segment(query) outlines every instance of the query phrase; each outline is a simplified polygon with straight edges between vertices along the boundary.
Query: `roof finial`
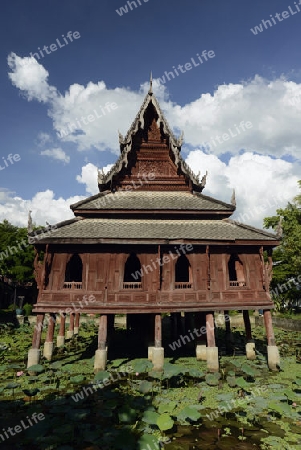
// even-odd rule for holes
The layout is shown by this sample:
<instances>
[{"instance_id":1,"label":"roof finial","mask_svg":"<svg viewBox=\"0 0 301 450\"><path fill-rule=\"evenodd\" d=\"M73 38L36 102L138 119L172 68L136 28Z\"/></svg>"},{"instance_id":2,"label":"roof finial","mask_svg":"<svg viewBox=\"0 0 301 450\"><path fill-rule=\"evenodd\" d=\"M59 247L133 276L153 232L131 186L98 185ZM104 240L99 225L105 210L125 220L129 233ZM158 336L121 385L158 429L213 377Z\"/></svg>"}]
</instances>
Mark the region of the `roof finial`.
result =
<instances>
[{"instance_id":1,"label":"roof finial","mask_svg":"<svg viewBox=\"0 0 301 450\"><path fill-rule=\"evenodd\" d=\"M152 94L153 93L152 89L153 81L152 72L151 70L150 77L150 81L149 94Z\"/></svg>"},{"instance_id":2,"label":"roof finial","mask_svg":"<svg viewBox=\"0 0 301 450\"><path fill-rule=\"evenodd\" d=\"M236 199L235 190L234 188L232 193L231 200L231 204L234 206L236 206Z\"/></svg>"},{"instance_id":3,"label":"roof finial","mask_svg":"<svg viewBox=\"0 0 301 450\"><path fill-rule=\"evenodd\" d=\"M27 230L28 234L32 232L33 230L33 224L31 214L31 212L33 211L29 210L28 217L28 225Z\"/></svg>"},{"instance_id":4,"label":"roof finial","mask_svg":"<svg viewBox=\"0 0 301 450\"><path fill-rule=\"evenodd\" d=\"M207 170L205 174L202 178L201 181L201 186L204 188L206 184L207 180L208 172Z\"/></svg>"}]
</instances>

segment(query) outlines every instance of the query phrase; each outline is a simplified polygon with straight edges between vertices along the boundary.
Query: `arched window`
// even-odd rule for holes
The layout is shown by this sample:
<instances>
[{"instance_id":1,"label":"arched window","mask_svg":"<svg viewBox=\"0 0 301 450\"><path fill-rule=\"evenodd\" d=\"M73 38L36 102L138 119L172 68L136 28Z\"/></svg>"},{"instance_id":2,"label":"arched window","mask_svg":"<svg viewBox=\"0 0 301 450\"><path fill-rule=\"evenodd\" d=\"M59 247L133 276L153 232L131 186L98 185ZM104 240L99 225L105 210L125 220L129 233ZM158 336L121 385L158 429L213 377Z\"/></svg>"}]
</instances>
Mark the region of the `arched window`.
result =
<instances>
[{"instance_id":1,"label":"arched window","mask_svg":"<svg viewBox=\"0 0 301 450\"><path fill-rule=\"evenodd\" d=\"M228 262L229 283L231 287L239 287L246 286L244 271L243 264L237 254L232 254Z\"/></svg>"},{"instance_id":2,"label":"arched window","mask_svg":"<svg viewBox=\"0 0 301 450\"><path fill-rule=\"evenodd\" d=\"M141 288L141 281L142 271L140 261L136 254L132 253L127 259L124 270L123 287L125 289L137 289Z\"/></svg>"},{"instance_id":3,"label":"arched window","mask_svg":"<svg viewBox=\"0 0 301 450\"><path fill-rule=\"evenodd\" d=\"M64 288L73 289L81 289L82 287L82 278L83 266L82 261L79 255L78 254L74 254L67 263L65 273L65 277Z\"/></svg>"},{"instance_id":4,"label":"arched window","mask_svg":"<svg viewBox=\"0 0 301 450\"><path fill-rule=\"evenodd\" d=\"M181 255L178 259L175 265L175 289L183 289L190 288L192 287L191 278L191 268L190 264L186 255Z\"/></svg>"}]
</instances>

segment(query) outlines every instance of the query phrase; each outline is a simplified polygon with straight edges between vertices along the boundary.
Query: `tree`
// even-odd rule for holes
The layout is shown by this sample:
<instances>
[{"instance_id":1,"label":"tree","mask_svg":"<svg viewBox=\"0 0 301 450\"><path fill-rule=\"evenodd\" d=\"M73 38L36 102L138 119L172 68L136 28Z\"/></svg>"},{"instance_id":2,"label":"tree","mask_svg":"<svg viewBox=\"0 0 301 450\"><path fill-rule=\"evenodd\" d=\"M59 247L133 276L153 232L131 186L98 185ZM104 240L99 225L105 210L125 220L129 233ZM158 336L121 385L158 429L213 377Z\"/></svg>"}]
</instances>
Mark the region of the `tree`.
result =
<instances>
[{"instance_id":1,"label":"tree","mask_svg":"<svg viewBox=\"0 0 301 450\"><path fill-rule=\"evenodd\" d=\"M28 243L27 232L27 228L19 228L11 224L6 219L0 225L0 234L1 238L0 243L0 274L8 277L15 281L20 282L33 281L34 278L33 271L34 251L33 246Z\"/></svg>"},{"instance_id":2,"label":"tree","mask_svg":"<svg viewBox=\"0 0 301 450\"><path fill-rule=\"evenodd\" d=\"M291 308L301 297L301 205L301 194L299 194L284 208L276 210L277 216L268 217L264 219L264 228L271 228L277 233L282 235L281 244L273 253L274 266L273 267L273 279L271 285L271 291L274 300L279 302L282 307L286 304ZM301 189L301 179L298 183Z\"/></svg>"}]
</instances>

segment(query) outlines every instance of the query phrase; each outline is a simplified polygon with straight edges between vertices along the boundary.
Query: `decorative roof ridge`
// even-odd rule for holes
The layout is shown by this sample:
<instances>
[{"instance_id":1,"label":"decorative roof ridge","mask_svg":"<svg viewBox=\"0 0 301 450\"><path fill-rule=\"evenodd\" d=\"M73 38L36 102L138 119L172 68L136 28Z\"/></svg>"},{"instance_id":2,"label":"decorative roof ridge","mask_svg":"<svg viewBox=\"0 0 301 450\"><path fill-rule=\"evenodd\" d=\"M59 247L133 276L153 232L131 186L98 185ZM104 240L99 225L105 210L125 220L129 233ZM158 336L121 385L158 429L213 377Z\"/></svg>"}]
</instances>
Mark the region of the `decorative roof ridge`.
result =
<instances>
[{"instance_id":1,"label":"decorative roof ridge","mask_svg":"<svg viewBox=\"0 0 301 450\"><path fill-rule=\"evenodd\" d=\"M232 225L235 225L239 227L244 228L249 230L254 231L268 237L271 237L278 241L279 239L276 234L268 232L259 228L254 227L250 225L245 224L238 221L235 221L235 219L230 219L226 218L221 220L227 222Z\"/></svg>"},{"instance_id":2,"label":"decorative roof ridge","mask_svg":"<svg viewBox=\"0 0 301 450\"><path fill-rule=\"evenodd\" d=\"M70 205L70 209L72 209L73 210L82 205L89 202L90 201L96 199L100 197L102 197L112 192L108 190L107 191L103 191L96 194L92 196L86 198L75 203Z\"/></svg>"},{"instance_id":3,"label":"decorative roof ridge","mask_svg":"<svg viewBox=\"0 0 301 450\"><path fill-rule=\"evenodd\" d=\"M58 223L54 225L49 225L51 226L40 228L42 229L35 230L29 233L28 234L28 238L30 238L34 239L34 241L30 243L37 243L43 240L43 236L44 235L48 235L44 237L49 237L49 234L53 233L64 226L74 223L80 220L83 220L83 217L74 217L74 218L63 221ZM38 236L42 235L42 237Z\"/></svg>"},{"instance_id":4,"label":"decorative roof ridge","mask_svg":"<svg viewBox=\"0 0 301 450\"><path fill-rule=\"evenodd\" d=\"M119 139L121 154L116 162L111 169L106 175L99 172L98 175L98 181L99 185L105 185L112 180L113 175L121 171L123 164L127 167L128 163L128 158L127 156L132 147L132 137L138 130L140 125L143 129L144 123L144 114L149 103L152 102L158 114L159 118L158 120L163 123L163 130L165 134L169 136L169 146L175 157L175 163L177 167L180 167L184 174L186 174L196 186L204 187L205 183L199 181L199 175L195 175L194 173L188 165L182 158L180 153L184 135L183 131L177 139L171 130L171 129L163 113L156 97L150 89L146 95L142 104L134 120L125 137L119 132Z\"/></svg>"},{"instance_id":5,"label":"decorative roof ridge","mask_svg":"<svg viewBox=\"0 0 301 450\"><path fill-rule=\"evenodd\" d=\"M207 200L215 203L220 204L229 208L234 212L236 210L236 206L233 205L214 198L210 196L205 195L201 193L193 191L193 195L195 195L203 198Z\"/></svg>"}]
</instances>

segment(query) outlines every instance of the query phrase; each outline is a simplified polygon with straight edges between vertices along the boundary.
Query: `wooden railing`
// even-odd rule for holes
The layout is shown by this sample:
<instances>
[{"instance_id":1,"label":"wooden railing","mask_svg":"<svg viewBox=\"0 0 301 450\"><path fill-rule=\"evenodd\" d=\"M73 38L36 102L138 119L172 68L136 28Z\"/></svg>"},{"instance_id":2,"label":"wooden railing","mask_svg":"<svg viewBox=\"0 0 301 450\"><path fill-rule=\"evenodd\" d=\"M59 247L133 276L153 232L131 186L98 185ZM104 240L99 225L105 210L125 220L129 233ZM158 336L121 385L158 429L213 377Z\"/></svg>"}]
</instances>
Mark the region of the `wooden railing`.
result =
<instances>
[{"instance_id":1,"label":"wooden railing","mask_svg":"<svg viewBox=\"0 0 301 450\"><path fill-rule=\"evenodd\" d=\"M232 287L244 287L246 286L246 282L244 281L229 281L229 286Z\"/></svg>"},{"instance_id":2,"label":"wooden railing","mask_svg":"<svg viewBox=\"0 0 301 450\"><path fill-rule=\"evenodd\" d=\"M82 282L76 282L72 281L74 282L64 282L63 289L69 289L73 290L78 289L82 289Z\"/></svg>"},{"instance_id":3,"label":"wooden railing","mask_svg":"<svg viewBox=\"0 0 301 450\"><path fill-rule=\"evenodd\" d=\"M175 282L175 289L191 289L192 287L192 283L190 282Z\"/></svg>"},{"instance_id":4,"label":"wooden railing","mask_svg":"<svg viewBox=\"0 0 301 450\"><path fill-rule=\"evenodd\" d=\"M123 282L123 289L141 289L142 287L142 283L140 282Z\"/></svg>"}]
</instances>

